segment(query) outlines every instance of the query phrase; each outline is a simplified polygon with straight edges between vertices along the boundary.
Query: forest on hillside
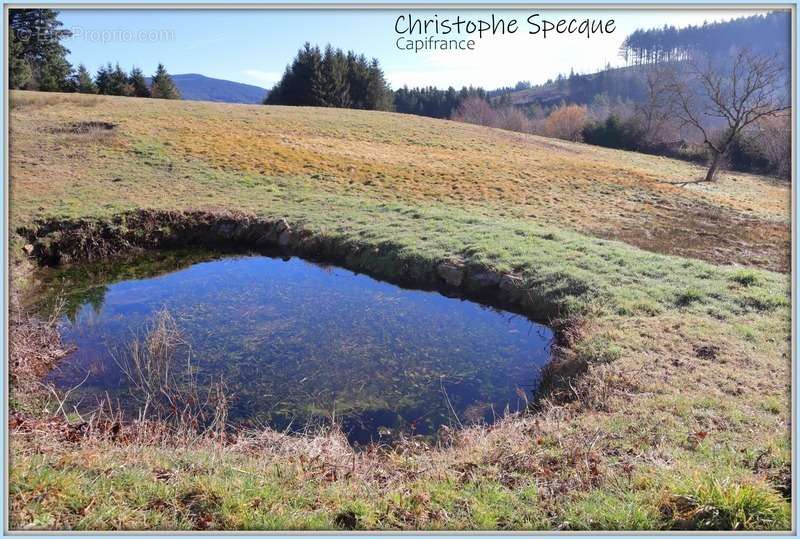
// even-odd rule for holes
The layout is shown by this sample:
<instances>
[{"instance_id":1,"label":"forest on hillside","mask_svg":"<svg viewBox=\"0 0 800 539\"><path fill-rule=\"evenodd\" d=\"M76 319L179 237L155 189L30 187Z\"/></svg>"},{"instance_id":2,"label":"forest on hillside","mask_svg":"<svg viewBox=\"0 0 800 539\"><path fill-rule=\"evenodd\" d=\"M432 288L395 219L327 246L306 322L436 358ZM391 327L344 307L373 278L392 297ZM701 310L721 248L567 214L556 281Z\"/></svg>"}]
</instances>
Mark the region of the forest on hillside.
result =
<instances>
[{"instance_id":1,"label":"forest on hillside","mask_svg":"<svg viewBox=\"0 0 800 539\"><path fill-rule=\"evenodd\" d=\"M763 15L755 15L724 22L707 23L702 25L691 25L683 28L667 25L661 28L635 31L624 40L620 48L620 56L630 65L652 64L687 59L699 51L714 56L727 55L731 49L746 44L751 51L758 53L776 54L788 61L791 27L789 11L776 12Z\"/></svg>"},{"instance_id":2,"label":"forest on hillside","mask_svg":"<svg viewBox=\"0 0 800 539\"><path fill-rule=\"evenodd\" d=\"M646 30L640 29L627 36L620 47L620 57L626 61L626 67L614 68L610 66L596 73L579 74L572 71L567 74L562 74L540 85L511 89L505 92L495 92L493 97L509 96L506 100L516 105L527 105L536 104L544 108L556 106L561 103L590 105L595 98L603 94L611 100L639 102L646 98L648 68L659 64L679 62L702 56L714 58L722 62L729 61L733 52L744 47L756 54L776 56L778 62L788 71L790 61L791 19L788 11L776 11L763 15L756 15L729 21L690 26L680 29L670 26Z\"/></svg>"},{"instance_id":3,"label":"forest on hillside","mask_svg":"<svg viewBox=\"0 0 800 539\"><path fill-rule=\"evenodd\" d=\"M788 178L791 170L791 132L789 108L791 72L790 67L791 20L789 11L776 11L727 21L677 28L670 26L647 30L637 30L624 39L619 54L628 64L623 67L610 67L592 74L569 73L535 86L523 80L514 87L492 91L487 94L491 110L476 101L462 108L456 116L467 121L616 148L657 154L700 162L713 161L719 147L716 142L723 139L725 166L742 171L766 173ZM714 100L734 99L741 86L753 82L747 77L756 73L765 87L756 89L743 106L754 106L757 120L730 117L728 104ZM677 89L682 87L695 109L688 116ZM756 98L769 98L756 103Z\"/></svg>"}]
</instances>

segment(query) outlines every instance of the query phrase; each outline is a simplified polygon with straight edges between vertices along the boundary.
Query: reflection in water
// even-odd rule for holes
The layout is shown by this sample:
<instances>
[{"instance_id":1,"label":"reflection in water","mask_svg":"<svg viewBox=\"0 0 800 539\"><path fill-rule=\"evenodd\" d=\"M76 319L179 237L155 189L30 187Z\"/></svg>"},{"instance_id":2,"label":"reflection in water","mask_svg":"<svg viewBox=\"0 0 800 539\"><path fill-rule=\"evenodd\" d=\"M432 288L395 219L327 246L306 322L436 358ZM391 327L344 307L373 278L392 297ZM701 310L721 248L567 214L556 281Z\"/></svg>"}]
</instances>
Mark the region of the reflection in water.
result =
<instances>
[{"instance_id":1,"label":"reflection in water","mask_svg":"<svg viewBox=\"0 0 800 539\"><path fill-rule=\"evenodd\" d=\"M239 424L299 428L312 420L337 416L353 441L364 442L400 432L433 435L440 425L487 421L524 406L538 380L538 369L547 361L552 331L521 316L432 292L408 290L339 268L326 268L295 258L287 260L265 256L233 256L213 258L195 253L160 253L128 264L98 264L53 272L48 279L48 291L63 293L67 306L61 332L65 342L77 344L77 349L50 377L57 386L69 389L89 376L76 393L83 403L94 402L93 396L107 391L123 403L131 402L127 382L108 351L121 348L162 308L167 308L192 346L193 361L201 384L223 377L234 399L230 418Z\"/></svg>"}]
</instances>

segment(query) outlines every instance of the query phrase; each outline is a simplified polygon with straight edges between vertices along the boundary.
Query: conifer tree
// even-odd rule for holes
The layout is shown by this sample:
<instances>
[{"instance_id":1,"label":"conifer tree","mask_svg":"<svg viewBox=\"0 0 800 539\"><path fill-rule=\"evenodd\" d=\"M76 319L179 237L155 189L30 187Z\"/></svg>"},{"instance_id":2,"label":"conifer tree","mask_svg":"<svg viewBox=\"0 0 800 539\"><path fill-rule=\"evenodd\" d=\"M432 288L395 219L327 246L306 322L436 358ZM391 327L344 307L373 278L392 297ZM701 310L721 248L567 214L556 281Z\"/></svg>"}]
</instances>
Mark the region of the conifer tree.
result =
<instances>
[{"instance_id":1,"label":"conifer tree","mask_svg":"<svg viewBox=\"0 0 800 539\"><path fill-rule=\"evenodd\" d=\"M13 9L9 10L9 37L10 70L9 75L12 88L25 88L46 91L61 91L69 88L69 76L72 68L65 56L70 52L61 43L62 38L70 36L71 32L61 28L63 24L57 18L58 12L50 9Z\"/></svg>"},{"instance_id":2,"label":"conifer tree","mask_svg":"<svg viewBox=\"0 0 800 539\"><path fill-rule=\"evenodd\" d=\"M115 68L109 72L109 95L128 96L132 95L132 87L129 85L127 73L121 68L119 64L116 64Z\"/></svg>"},{"instance_id":3,"label":"conifer tree","mask_svg":"<svg viewBox=\"0 0 800 539\"><path fill-rule=\"evenodd\" d=\"M150 89L151 97L162 99L181 99L180 94L171 77L163 64L159 63L151 82L151 87Z\"/></svg>"},{"instance_id":4,"label":"conifer tree","mask_svg":"<svg viewBox=\"0 0 800 539\"><path fill-rule=\"evenodd\" d=\"M321 66L324 94L325 105L334 107L345 108L350 107L349 85L347 75L347 60L343 52L338 49L334 51L332 47L328 45L325 50Z\"/></svg>"},{"instance_id":5,"label":"conifer tree","mask_svg":"<svg viewBox=\"0 0 800 539\"><path fill-rule=\"evenodd\" d=\"M368 70L367 101L366 108L373 110L393 110L393 99L391 91L385 80L383 73L379 65L377 58L373 58Z\"/></svg>"},{"instance_id":6,"label":"conifer tree","mask_svg":"<svg viewBox=\"0 0 800 539\"><path fill-rule=\"evenodd\" d=\"M111 84L110 79L110 75L113 69L110 63L99 68L95 77L95 84L99 94L110 95L110 90Z\"/></svg>"},{"instance_id":7,"label":"conifer tree","mask_svg":"<svg viewBox=\"0 0 800 539\"><path fill-rule=\"evenodd\" d=\"M30 65L25 59L22 53L23 47L22 43L16 38L16 34L12 31L9 35L9 85L11 89L19 89L27 87L31 83L32 77L32 71Z\"/></svg>"},{"instance_id":8,"label":"conifer tree","mask_svg":"<svg viewBox=\"0 0 800 539\"><path fill-rule=\"evenodd\" d=\"M128 78L128 83L131 87L132 95L136 97L150 97L151 93L144 75L141 69L133 67Z\"/></svg>"},{"instance_id":9,"label":"conifer tree","mask_svg":"<svg viewBox=\"0 0 800 539\"><path fill-rule=\"evenodd\" d=\"M76 71L72 76L72 85L75 92L93 94L98 92L97 88L92 79L91 75L83 64L80 63Z\"/></svg>"},{"instance_id":10,"label":"conifer tree","mask_svg":"<svg viewBox=\"0 0 800 539\"><path fill-rule=\"evenodd\" d=\"M352 108L363 109L367 109L367 99L369 76L367 61L364 55L357 55L352 51L347 54L348 72L348 83L350 90L350 99Z\"/></svg>"}]
</instances>

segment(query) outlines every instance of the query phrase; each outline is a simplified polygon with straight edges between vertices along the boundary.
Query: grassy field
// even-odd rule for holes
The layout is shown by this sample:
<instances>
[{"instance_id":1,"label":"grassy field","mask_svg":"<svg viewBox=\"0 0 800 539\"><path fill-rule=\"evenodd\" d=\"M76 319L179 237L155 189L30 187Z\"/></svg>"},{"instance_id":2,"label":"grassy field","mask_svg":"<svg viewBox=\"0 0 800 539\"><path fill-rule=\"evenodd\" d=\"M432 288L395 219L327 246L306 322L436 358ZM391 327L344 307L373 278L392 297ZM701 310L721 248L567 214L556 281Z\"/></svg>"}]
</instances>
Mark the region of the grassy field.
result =
<instances>
[{"instance_id":1,"label":"grassy field","mask_svg":"<svg viewBox=\"0 0 800 539\"><path fill-rule=\"evenodd\" d=\"M453 434L453 442L432 448L411 441L397 448L354 453L335 431L290 438L268 432L243 434L235 442L80 439L65 442L65 428L31 426L50 419L27 403L14 404L26 418L13 427L11 439L11 528L190 528L549 529L787 529L790 525L790 289L789 276L790 186L782 182L752 175L726 174L715 184L694 184L703 170L684 162L438 120L376 112L215 104L15 92L11 99L11 230L43 217L110 217L132 208L238 210L285 219L321 234L376 246L374 273L389 275L397 259L428 264L457 259L519 274L544 303L558 306L579 330L564 357L585 370L543 402L538 412L508 419L492 428L475 427ZM22 265L22 241L12 236L13 257Z\"/></svg>"}]
</instances>

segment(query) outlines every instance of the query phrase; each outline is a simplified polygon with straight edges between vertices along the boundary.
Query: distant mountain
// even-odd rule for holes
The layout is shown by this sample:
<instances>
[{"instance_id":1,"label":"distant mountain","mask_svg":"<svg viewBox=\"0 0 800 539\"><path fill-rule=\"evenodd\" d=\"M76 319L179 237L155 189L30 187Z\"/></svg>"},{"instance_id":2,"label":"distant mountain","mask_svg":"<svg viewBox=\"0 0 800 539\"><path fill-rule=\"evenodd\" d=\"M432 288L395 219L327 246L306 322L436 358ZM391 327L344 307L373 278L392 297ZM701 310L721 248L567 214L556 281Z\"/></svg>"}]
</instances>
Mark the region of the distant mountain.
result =
<instances>
[{"instance_id":1,"label":"distant mountain","mask_svg":"<svg viewBox=\"0 0 800 539\"><path fill-rule=\"evenodd\" d=\"M182 99L234 103L258 104L262 102L268 93L267 89L260 87L227 80L213 78L198 74L179 74L171 76L181 94Z\"/></svg>"}]
</instances>

